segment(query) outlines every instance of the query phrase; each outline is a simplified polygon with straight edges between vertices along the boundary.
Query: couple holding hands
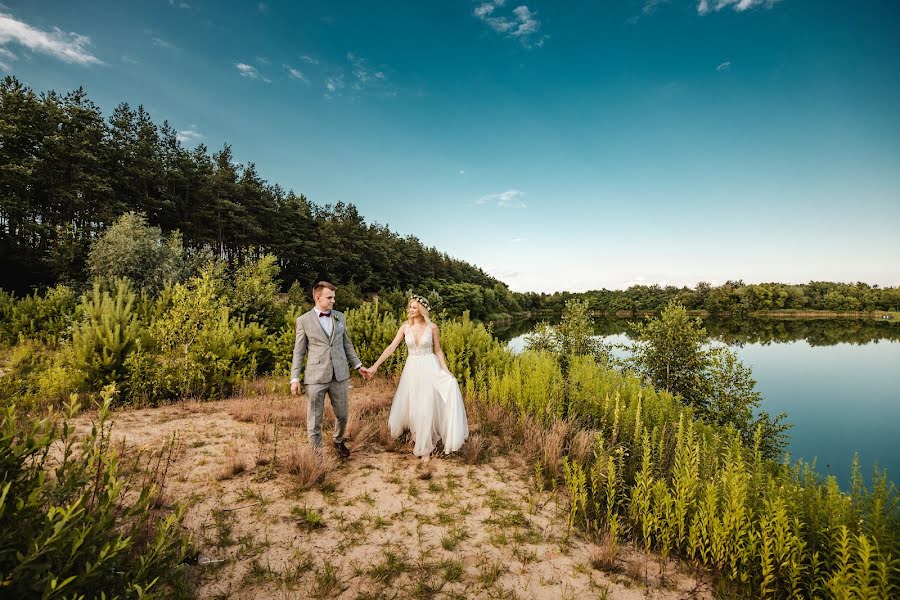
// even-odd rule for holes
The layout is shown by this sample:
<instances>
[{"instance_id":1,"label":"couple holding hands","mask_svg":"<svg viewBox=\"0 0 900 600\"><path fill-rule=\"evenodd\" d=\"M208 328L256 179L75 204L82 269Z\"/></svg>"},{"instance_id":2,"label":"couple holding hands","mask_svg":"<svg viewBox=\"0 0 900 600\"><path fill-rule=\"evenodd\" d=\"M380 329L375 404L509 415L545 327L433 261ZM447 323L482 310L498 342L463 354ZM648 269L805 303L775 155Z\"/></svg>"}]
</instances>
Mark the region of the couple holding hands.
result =
<instances>
[{"instance_id":1,"label":"couple holding hands","mask_svg":"<svg viewBox=\"0 0 900 600\"><path fill-rule=\"evenodd\" d=\"M367 380L374 376L381 364L405 341L409 353L392 403L389 419L390 434L396 438L408 430L415 439L414 454L427 463L438 441L442 441L445 454L458 450L468 435L466 413L458 383L448 369L441 347L438 327L429 319L429 304L424 297L414 296L408 301L407 319L400 327L393 340L371 367L363 367L349 338L343 313L333 310L336 289L333 284L321 281L313 288L314 308L297 318L291 375L291 393L299 396L301 367L304 356L308 356L303 378L307 393L307 428L310 442L319 449L323 443L321 430L325 395L329 396L336 419L333 443L335 448L343 458L349 457L350 451L344 443L344 435L349 413L348 385L351 365Z\"/></svg>"}]
</instances>

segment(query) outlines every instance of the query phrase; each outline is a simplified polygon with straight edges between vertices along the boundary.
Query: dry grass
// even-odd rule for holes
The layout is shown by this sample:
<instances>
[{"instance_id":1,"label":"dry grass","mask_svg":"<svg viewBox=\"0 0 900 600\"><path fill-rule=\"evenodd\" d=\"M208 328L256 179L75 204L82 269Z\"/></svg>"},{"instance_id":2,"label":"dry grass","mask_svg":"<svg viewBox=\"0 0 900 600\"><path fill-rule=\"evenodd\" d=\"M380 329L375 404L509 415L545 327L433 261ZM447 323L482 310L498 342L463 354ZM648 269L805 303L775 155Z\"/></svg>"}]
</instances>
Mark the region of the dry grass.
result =
<instances>
[{"instance_id":1,"label":"dry grass","mask_svg":"<svg viewBox=\"0 0 900 600\"><path fill-rule=\"evenodd\" d=\"M572 437L569 448L569 456L582 464L588 463L593 456L593 450L596 436L596 432L591 430L578 430Z\"/></svg>"},{"instance_id":2,"label":"dry grass","mask_svg":"<svg viewBox=\"0 0 900 600\"><path fill-rule=\"evenodd\" d=\"M485 458L487 445L485 438L481 433L474 433L469 436L460 450L460 452L465 462L470 465L474 465Z\"/></svg>"},{"instance_id":3,"label":"dry grass","mask_svg":"<svg viewBox=\"0 0 900 600\"><path fill-rule=\"evenodd\" d=\"M298 488L302 490L310 489L323 480L327 474L336 468L335 459L328 453L318 451L305 439L301 439L301 436L294 436L287 444L288 448L284 462L285 470L295 478Z\"/></svg>"},{"instance_id":4,"label":"dry grass","mask_svg":"<svg viewBox=\"0 0 900 600\"><path fill-rule=\"evenodd\" d=\"M562 468L562 458L564 454L564 448L570 425L567 421L557 421L552 424L549 430L544 431L541 449L540 458L543 467L546 473L559 474Z\"/></svg>"},{"instance_id":5,"label":"dry grass","mask_svg":"<svg viewBox=\"0 0 900 600\"><path fill-rule=\"evenodd\" d=\"M600 545L595 547L590 554L590 561L591 567L599 571L609 573L621 571L623 569L617 563L619 551L618 545L610 534L606 533Z\"/></svg>"},{"instance_id":6,"label":"dry grass","mask_svg":"<svg viewBox=\"0 0 900 600\"><path fill-rule=\"evenodd\" d=\"M268 395L269 396L245 397L232 402L229 407L229 412L237 421L265 424L278 422L285 425L306 429L306 402L304 396L300 398Z\"/></svg>"},{"instance_id":7,"label":"dry grass","mask_svg":"<svg viewBox=\"0 0 900 600\"><path fill-rule=\"evenodd\" d=\"M230 479L235 476L247 470L246 453L244 448L240 448L237 442L233 441L229 441L225 448L224 455L224 463L216 478L222 480Z\"/></svg>"}]
</instances>

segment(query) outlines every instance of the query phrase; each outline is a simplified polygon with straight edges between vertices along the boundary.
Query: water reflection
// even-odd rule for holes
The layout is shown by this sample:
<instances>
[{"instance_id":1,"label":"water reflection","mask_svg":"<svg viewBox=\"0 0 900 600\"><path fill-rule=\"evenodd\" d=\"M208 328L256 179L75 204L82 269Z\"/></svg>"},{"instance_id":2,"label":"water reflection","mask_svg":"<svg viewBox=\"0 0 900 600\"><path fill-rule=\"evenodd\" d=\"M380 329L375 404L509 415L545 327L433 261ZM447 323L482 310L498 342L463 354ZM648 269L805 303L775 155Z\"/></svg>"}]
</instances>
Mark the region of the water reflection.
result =
<instances>
[{"instance_id":1,"label":"water reflection","mask_svg":"<svg viewBox=\"0 0 900 600\"><path fill-rule=\"evenodd\" d=\"M900 322L889 320L863 319L796 319L745 317L737 318L709 317L703 320L703 325L713 339L732 346L742 346L746 344L762 344L781 343L804 340L811 346L828 346L844 343L863 345L878 342L882 340L900 341ZM595 335L605 337L623 335L633 339L635 335L635 325L642 319L619 317L601 317L594 320ZM494 326L493 333L499 340L508 342L530 332L540 320L530 319ZM559 316L543 319L555 324L559 322Z\"/></svg>"}]
</instances>

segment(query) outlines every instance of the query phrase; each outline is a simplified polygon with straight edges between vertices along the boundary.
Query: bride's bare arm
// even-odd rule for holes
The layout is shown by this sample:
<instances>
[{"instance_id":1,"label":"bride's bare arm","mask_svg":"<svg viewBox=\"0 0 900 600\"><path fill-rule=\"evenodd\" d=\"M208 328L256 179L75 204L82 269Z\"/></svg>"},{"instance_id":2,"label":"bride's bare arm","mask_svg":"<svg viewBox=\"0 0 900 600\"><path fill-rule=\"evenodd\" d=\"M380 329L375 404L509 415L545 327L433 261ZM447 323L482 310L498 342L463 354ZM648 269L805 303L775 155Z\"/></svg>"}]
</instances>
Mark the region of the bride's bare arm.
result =
<instances>
[{"instance_id":1,"label":"bride's bare arm","mask_svg":"<svg viewBox=\"0 0 900 600\"><path fill-rule=\"evenodd\" d=\"M440 345L440 338L438 325L431 323L434 347L434 352L438 359L443 369L448 372L450 371L447 365L445 357Z\"/></svg>"},{"instance_id":2,"label":"bride's bare arm","mask_svg":"<svg viewBox=\"0 0 900 600\"><path fill-rule=\"evenodd\" d=\"M376 361L368 370L370 373L374 374L382 363L390 357L400 344L404 337L404 332L405 324L400 326L395 337L389 346L385 349L381 355Z\"/></svg>"}]
</instances>

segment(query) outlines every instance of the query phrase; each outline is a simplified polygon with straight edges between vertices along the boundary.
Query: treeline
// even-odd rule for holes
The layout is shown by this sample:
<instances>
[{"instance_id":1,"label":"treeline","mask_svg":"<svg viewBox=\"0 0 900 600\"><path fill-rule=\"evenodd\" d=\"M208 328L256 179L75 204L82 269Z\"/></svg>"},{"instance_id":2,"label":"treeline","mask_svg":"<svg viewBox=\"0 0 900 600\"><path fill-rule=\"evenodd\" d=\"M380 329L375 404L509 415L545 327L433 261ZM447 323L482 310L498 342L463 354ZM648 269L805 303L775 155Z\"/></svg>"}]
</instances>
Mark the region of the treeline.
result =
<instances>
[{"instance_id":1,"label":"treeline","mask_svg":"<svg viewBox=\"0 0 900 600\"><path fill-rule=\"evenodd\" d=\"M716 287L703 281L693 288L655 285L637 285L624 290L594 290L579 294L564 292L545 297L545 307L561 310L568 299L585 298L593 311L607 313L659 312L673 300L689 310L705 311L715 314L742 314L761 311L824 311L845 312L900 311L900 287L885 288L860 282L853 284L814 281L806 284L788 284L774 283L746 284L738 279Z\"/></svg>"},{"instance_id":2,"label":"treeline","mask_svg":"<svg viewBox=\"0 0 900 600\"><path fill-rule=\"evenodd\" d=\"M206 252L231 264L275 254L285 288L297 281L304 290L321 278L351 285L364 294L393 289L437 290L449 308L465 305L478 318L535 309L541 301L537 294L512 294L505 285L477 267L424 245L415 236L402 236L381 225L367 222L352 204L318 206L305 197L262 180L253 164L236 164L229 145L211 154L205 145L185 149L170 123L155 124L144 108L120 104L107 119L81 88L64 95L53 91L38 94L15 78L7 77L0 84L0 257L0 287L22 293L60 283L83 283L88 279L87 258L92 243L124 213L144 215L149 225L159 227L164 234L179 230L184 248L195 253Z\"/></svg>"}]
</instances>

